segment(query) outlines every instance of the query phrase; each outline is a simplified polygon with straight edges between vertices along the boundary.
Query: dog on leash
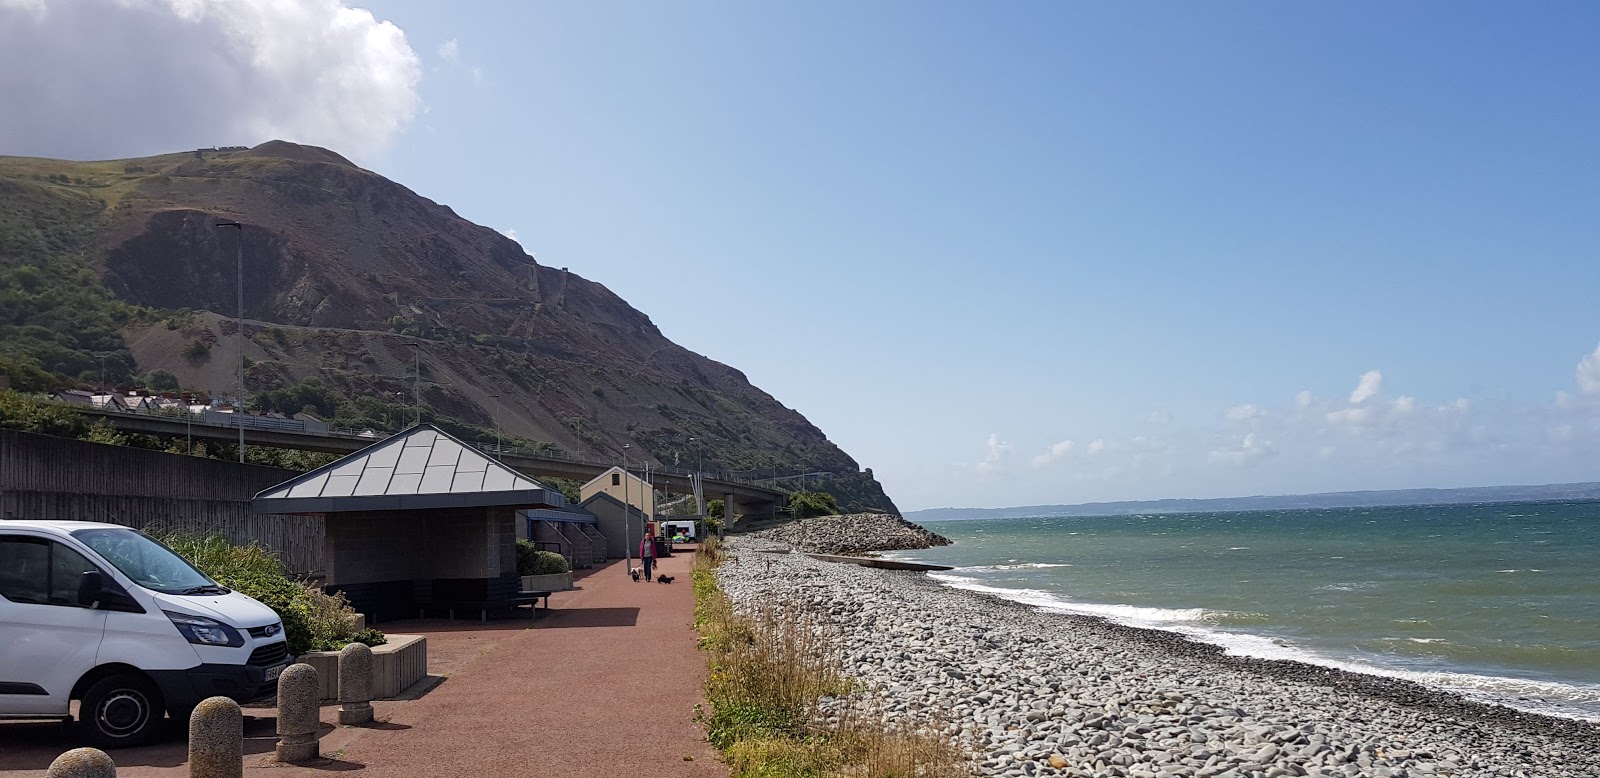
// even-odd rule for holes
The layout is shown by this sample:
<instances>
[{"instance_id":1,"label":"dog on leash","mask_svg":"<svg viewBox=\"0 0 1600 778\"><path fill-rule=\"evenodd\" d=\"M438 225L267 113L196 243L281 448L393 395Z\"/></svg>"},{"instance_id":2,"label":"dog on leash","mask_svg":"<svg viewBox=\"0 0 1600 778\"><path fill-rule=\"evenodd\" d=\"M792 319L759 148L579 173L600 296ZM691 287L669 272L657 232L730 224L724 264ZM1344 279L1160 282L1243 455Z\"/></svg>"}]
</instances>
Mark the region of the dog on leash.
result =
<instances>
[{"instance_id":1,"label":"dog on leash","mask_svg":"<svg viewBox=\"0 0 1600 778\"><path fill-rule=\"evenodd\" d=\"M640 580L643 572L642 567L629 567L629 573L632 579L636 582Z\"/></svg>"},{"instance_id":2,"label":"dog on leash","mask_svg":"<svg viewBox=\"0 0 1600 778\"><path fill-rule=\"evenodd\" d=\"M673 582L675 576L665 575L657 575L657 582L664 584L669 584Z\"/></svg>"}]
</instances>

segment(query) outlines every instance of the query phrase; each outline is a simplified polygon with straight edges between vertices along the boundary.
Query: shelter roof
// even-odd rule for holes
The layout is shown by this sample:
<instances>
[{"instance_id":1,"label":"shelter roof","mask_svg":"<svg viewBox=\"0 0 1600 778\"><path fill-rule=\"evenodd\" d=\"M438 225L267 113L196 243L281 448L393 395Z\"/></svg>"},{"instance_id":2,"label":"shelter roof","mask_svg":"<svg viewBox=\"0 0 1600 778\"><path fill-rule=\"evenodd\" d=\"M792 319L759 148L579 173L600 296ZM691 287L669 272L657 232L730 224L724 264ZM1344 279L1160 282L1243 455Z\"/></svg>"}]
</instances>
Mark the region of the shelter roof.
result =
<instances>
[{"instance_id":1,"label":"shelter roof","mask_svg":"<svg viewBox=\"0 0 1600 778\"><path fill-rule=\"evenodd\" d=\"M518 507L561 507L567 504L562 494L493 459L432 425L420 424L327 465L258 493L251 504L256 513L326 513L352 511L402 510L501 506Z\"/></svg>"}]
</instances>

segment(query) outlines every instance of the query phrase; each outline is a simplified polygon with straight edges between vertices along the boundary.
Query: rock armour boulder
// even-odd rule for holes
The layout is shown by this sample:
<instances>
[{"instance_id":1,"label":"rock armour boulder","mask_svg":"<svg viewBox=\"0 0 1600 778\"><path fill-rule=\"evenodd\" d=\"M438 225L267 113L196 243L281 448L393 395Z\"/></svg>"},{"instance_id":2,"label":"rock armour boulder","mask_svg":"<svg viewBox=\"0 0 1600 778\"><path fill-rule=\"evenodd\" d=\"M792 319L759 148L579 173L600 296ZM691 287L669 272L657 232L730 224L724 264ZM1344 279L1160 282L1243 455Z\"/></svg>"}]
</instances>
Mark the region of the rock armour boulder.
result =
<instances>
[{"instance_id":1,"label":"rock armour boulder","mask_svg":"<svg viewBox=\"0 0 1600 778\"><path fill-rule=\"evenodd\" d=\"M894 515L878 513L860 513L810 518L754 533L753 537L785 545L802 552L837 554L857 554L882 551L918 549L949 545L951 541L918 525Z\"/></svg>"}]
</instances>

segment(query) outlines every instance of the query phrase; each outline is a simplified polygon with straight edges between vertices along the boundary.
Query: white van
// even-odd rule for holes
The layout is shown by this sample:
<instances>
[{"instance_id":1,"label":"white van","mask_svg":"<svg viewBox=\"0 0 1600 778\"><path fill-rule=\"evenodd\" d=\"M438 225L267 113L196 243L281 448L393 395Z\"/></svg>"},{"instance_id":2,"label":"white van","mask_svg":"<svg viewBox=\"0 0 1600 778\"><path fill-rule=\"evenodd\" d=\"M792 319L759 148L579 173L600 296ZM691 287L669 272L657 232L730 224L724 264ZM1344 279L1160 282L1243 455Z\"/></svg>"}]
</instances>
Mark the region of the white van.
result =
<instances>
[{"instance_id":1,"label":"white van","mask_svg":"<svg viewBox=\"0 0 1600 778\"><path fill-rule=\"evenodd\" d=\"M141 532L117 525L85 522L0 520L0 718L71 718L70 701L81 700L78 718L86 740L101 748L121 748L148 742L158 736L164 711L182 721L201 699L222 695L244 703L274 694L280 672L292 662L279 616L259 602L217 584L171 550Z\"/></svg>"}]
</instances>

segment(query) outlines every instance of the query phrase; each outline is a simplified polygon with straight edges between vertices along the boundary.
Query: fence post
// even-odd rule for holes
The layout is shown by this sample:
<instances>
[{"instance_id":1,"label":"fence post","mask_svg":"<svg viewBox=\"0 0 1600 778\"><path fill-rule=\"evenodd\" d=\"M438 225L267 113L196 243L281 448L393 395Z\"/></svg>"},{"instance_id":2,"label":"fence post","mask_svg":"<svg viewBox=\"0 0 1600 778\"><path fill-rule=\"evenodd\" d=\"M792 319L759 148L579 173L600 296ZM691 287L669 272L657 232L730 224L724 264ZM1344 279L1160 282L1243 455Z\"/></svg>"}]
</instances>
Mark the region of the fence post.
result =
<instances>
[{"instance_id":1,"label":"fence post","mask_svg":"<svg viewBox=\"0 0 1600 778\"><path fill-rule=\"evenodd\" d=\"M370 703L372 696L373 655L370 647L361 643L350 643L341 650L338 660L338 695L341 706L339 712L339 724L350 725L371 723L374 719L373 709Z\"/></svg>"},{"instance_id":2,"label":"fence post","mask_svg":"<svg viewBox=\"0 0 1600 778\"><path fill-rule=\"evenodd\" d=\"M292 763L312 760L319 756L319 743L317 738L320 694L317 672L310 664L298 663L285 669L279 679L278 692L278 714L276 728L280 740L276 747L276 756L279 761Z\"/></svg>"},{"instance_id":3,"label":"fence post","mask_svg":"<svg viewBox=\"0 0 1600 778\"><path fill-rule=\"evenodd\" d=\"M116 767L111 757L104 752L94 748L78 748L66 752L57 757L49 766L46 778L116 778Z\"/></svg>"},{"instance_id":4,"label":"fence post","mask_svg":"<svg viewBox=\"0 0 1600 778\"><path fill-rule=\"evenodd\" d=\"M239 704L230 698L217 696L202 701L193 711L190 718L189 747L189 778L243 778L243 718Z\"/></svg>"}]
</instances>

